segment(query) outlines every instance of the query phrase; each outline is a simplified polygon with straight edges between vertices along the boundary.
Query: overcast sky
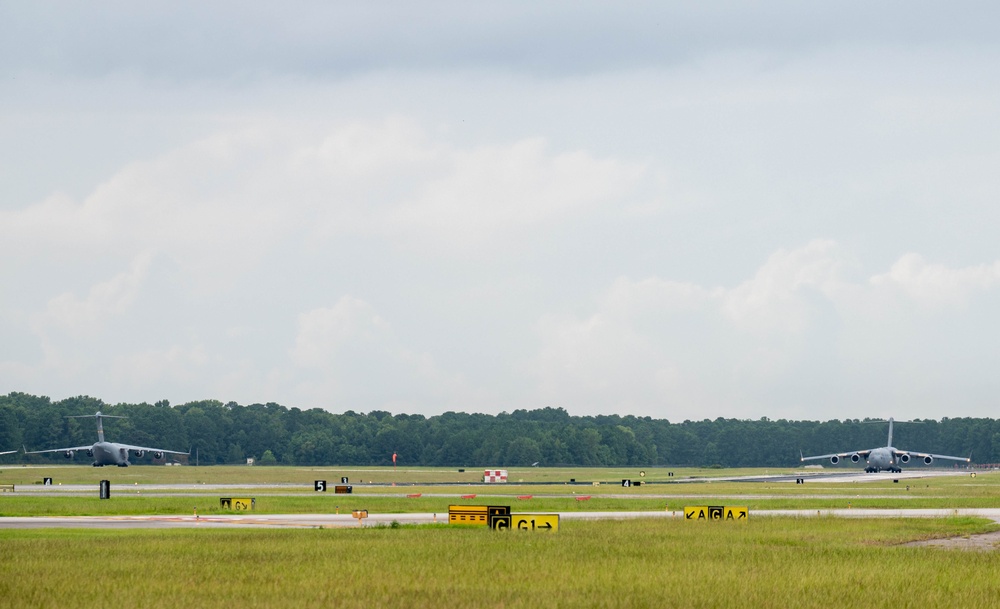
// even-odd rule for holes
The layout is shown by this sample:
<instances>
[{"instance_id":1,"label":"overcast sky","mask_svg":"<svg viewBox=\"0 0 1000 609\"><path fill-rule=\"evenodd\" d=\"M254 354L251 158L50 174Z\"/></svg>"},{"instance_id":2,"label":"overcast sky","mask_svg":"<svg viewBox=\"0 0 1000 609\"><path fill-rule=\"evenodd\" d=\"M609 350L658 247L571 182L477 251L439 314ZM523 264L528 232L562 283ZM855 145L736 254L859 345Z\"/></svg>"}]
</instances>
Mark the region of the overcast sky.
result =
<instances>
[{"instance_id":1,"label":"overcast sky","mask_svg":"<svg viewBox=\"0 0 1000 609\"><path fill-rule=\"evenodd\" d=\"M578 415L629 414L671 419L999 416L1000 362L1000 11L994 3L862 2L544 2L291 2L0 2L0 390L64 397L86 394L111 402L217 400L329 409L436 414L450 410L493 413L550 406Z\"/></svg>"}]
</instances>

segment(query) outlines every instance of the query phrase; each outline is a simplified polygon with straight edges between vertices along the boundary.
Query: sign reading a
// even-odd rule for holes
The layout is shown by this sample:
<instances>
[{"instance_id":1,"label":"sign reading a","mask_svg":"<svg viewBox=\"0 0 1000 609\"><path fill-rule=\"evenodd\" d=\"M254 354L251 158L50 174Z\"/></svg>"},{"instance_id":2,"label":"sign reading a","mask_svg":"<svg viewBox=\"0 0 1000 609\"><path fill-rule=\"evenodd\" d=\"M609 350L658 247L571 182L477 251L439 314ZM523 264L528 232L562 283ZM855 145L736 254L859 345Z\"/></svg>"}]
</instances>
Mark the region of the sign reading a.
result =
<instances>
[{"instance_id":1,"label":"sign reading a","mask_svg":"<svg viewBox=\"0 0 1000 609\"><path fill-rule=\"evenodd\" d=\"M684 506L684 516L685 520L707 520L708 508L705 506Z\"/></svg>"},{"instance_id":2,"label":"sign reading a","mask_svg":"<svg viewBox=\"0 0 1000 609\"><path fill-rule=\"evenodd\" d=\"M748 521L749 512L747 506L725 506L724 520Z\"/></svg>"}]
</instances>

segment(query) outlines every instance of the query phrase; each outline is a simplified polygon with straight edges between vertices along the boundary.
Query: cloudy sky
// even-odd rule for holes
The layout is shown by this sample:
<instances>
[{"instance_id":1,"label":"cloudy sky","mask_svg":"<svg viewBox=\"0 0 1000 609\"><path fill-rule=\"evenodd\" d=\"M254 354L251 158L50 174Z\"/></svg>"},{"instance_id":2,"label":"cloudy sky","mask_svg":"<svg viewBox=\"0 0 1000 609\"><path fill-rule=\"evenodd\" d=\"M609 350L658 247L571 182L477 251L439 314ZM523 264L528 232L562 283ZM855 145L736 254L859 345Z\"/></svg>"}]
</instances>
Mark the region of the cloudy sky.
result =
<instances>
[{"instance_id":1,"label":"cloudy sky","mask_svg":"<svg viewBox=\"0 0 1000 609\"><path fill-rule=\"evenodd\" d=\"M1000 14L993 3L865 2L608 2L137 3L0 2L0 392L20 391L60 398L86 393L109 402L210 399L324 409L435 414L450 410L493 413L552 405L580 415L617 413L683 419L998 416L1000 321Z\"/></svg>"}]
</instances>

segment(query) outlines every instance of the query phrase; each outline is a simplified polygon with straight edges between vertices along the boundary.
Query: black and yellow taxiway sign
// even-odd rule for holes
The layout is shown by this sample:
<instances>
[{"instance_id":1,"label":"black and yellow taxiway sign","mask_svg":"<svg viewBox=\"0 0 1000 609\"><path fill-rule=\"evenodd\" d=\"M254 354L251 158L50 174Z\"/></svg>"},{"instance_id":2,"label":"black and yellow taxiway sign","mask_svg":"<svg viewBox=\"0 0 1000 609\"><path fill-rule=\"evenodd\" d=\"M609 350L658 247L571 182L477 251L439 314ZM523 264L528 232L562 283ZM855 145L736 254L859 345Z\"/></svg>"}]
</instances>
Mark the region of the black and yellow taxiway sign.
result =
<instances>
[{"instance_id":1,"label":"black and yellow taxiway sign","mask_svg":"<svg viewBox=\"0 0 1000 609\"><path fill-rule=\"evenodd\" d=\"M510 514L510 506L483 506L461 505L449 505L449 524L461 524L491 526L490 518Z\"/></svg>"},{"instance_id":2,"label":"black and yellow taxiway sign","mask_svg":"<svg viewBox=\"0 0 1000 609\"><path fill-rule=\"evenodd\" d=\"M684 506L684 516L685 520L708 520L708 506Z\"/></svg>"},{"instance_id":3,"label":"black and yellow taxiway sign","mask_svg":"<svg viewBox=\"0 0 1000 609\"><path fill-rule=\"evenodd\" d=\"M255 498L220 498L220 504L221 508L239 511L249 511L255 509Z\"/></svg>"},{"instance_id":4,"label":"black and yellow taxiway sign","mask_svg":"<svg viewBox=\"0 0 1000 609\"><path fill-rule=\"evenodd\" d=\"M726 506L724 509L723 519L725 520L748 521L749 511L746 506Z\"/></svg>"},{"instance_id":5,"label":"black and yellow taxiway sign","mask_svg":"<svg viewBox=\"0 0 1000 609\"><path fill-rule=\"evenodd\" d=\"M540 532L556 532L559 528L559 514L510 514L510 529L514 530Z\"/></svg>"},{"instance_id":6,"label":"black and yellow taxiway sign","mask_svg":"<svg viewBox=\"0 0 1000 609\"><path fill-rule=\"evenodd\" d=\"M749 513L748 508L744 506L685 506L684 513L685 520L703 521L712 520L720 520L747 521Z\"/></svg>"}]
</instances>

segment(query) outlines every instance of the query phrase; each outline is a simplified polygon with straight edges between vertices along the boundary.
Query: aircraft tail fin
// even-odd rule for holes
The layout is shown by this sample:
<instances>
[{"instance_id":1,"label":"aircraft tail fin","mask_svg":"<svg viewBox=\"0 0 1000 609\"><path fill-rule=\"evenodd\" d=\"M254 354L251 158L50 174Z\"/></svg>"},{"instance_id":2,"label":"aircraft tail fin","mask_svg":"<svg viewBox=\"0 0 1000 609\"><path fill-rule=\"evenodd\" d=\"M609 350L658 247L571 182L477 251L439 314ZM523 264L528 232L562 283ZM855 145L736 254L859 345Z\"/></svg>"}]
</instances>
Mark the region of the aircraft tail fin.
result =
<instances>
[{"instance_id":1,"label":"aircraft tail fin","mask_svg":"<svg viewBox=\"0 0 1000 609\"><path fill-rule=\"evenodd\" d=\"M892 447L893 437L893 424L894 420L891 416L889 419L889 429L888 434L887 447Z\"/></svg>"},{"instance_id":2,"label":"aircraft tail fin","mask_svg":"<svg viewBox=\"0 0 1000 609\"><path fill-rule=\"evenodd\" d=\"M102 422L102 418L128 418L124 416L112 415L104 415L99 411L93 415L73 415L65 417L67 418L96 418L97 424L98 442L105 442L104 432Z\"/></svg>"}]
</instances>

